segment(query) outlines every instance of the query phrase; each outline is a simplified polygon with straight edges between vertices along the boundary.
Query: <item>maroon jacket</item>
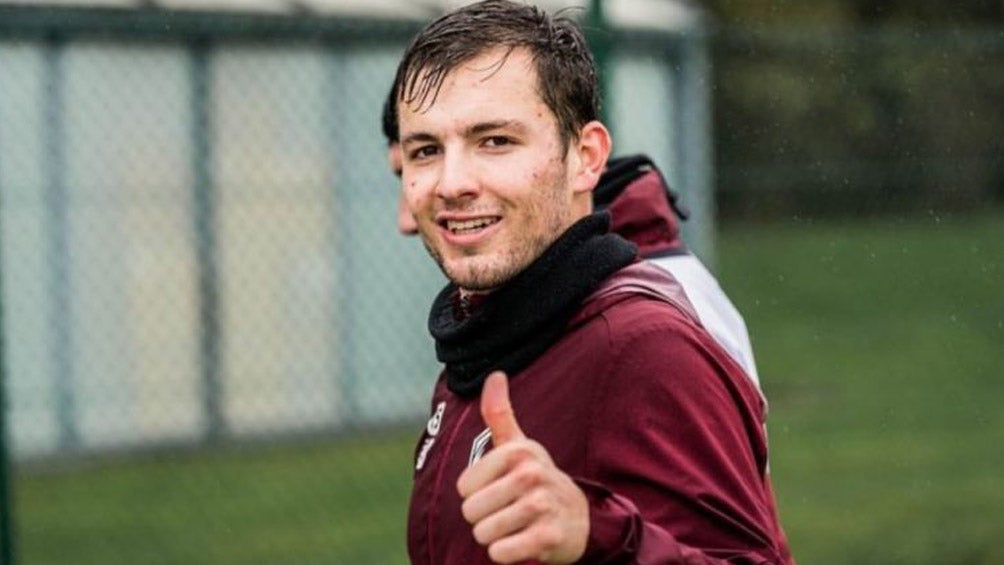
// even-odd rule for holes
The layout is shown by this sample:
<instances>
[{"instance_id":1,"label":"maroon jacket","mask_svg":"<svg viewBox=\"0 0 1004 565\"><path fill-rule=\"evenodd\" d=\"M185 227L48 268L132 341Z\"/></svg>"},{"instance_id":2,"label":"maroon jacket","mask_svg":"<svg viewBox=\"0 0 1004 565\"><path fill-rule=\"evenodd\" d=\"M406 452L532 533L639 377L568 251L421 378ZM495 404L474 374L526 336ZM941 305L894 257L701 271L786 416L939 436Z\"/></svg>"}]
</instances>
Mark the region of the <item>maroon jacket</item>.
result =
<instances>
[{"instance_id":1,"label":"maroon jacket","mask_svg":"<svg viewBox=\"0 0 1004 565\"><path fill-rule=\"evenodd\" d=\"M570 323L566 334L526 369L511 377L510 396L523 432L547 448L556 464L579 484L589 498L591 526L587 549L581 563L792 563L787 544L778 523L766 467L767 454L762 399L742 371L698 323L684 294L674 279L656 267L637 262L614 275L586 301ZM432 415L416 450L414 484L408 522L408 548L412 563L426 565L471 565L491 563L484 548L476 542L463 516L456 481L463 470L491 445L476 398L464 399L449 392L441 376L432 398Z\"/></svg>"},{"instance_id":2,"label":"maroon jacket","mask_svg":"<svg viewBox=\"0 0 1004 565\"><path fill-rule=\"evenodd\" d=\"M611 160L594 192L594 203L597 209L606 209L611 215L611 231L638 245L640 255L646 258L660 255L686 253L686 248L681 238L677 219L687 215L677 204L675 194L669 190L662 175L649 158L643 155L632 155Z\"/></svg>"}]
</instances>

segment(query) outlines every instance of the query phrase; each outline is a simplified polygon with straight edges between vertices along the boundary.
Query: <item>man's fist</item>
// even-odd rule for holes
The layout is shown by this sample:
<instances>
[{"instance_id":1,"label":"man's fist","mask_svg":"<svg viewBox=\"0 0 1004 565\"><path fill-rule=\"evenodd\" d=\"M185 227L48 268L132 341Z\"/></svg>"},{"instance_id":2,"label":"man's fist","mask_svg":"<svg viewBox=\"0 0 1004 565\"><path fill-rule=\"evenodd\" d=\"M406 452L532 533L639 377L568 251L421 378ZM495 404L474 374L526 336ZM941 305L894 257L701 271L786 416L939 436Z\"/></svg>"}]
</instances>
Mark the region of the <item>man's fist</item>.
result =
<instances>
[{"instance_id":1,"label":"man's fist","mask_svg":"<svg viewBox=\"0 0 1004 565\"><path fill-rule=\"evenodd\" d=\"M472 526L475 539L487 547L490 558L497 563L512 563L534 559L547 563L571 563L579 559L585 551L589 530L589 512L587 498L570 477L557 468L544 447L526 437L518 424L509 399L507 376L501 372L494 372L485 381L481 396L481 415L491 432L494 448L462 474L458 480L457 489L464 500L462 511L465 518Z\"/></svg>"}]
</instances>

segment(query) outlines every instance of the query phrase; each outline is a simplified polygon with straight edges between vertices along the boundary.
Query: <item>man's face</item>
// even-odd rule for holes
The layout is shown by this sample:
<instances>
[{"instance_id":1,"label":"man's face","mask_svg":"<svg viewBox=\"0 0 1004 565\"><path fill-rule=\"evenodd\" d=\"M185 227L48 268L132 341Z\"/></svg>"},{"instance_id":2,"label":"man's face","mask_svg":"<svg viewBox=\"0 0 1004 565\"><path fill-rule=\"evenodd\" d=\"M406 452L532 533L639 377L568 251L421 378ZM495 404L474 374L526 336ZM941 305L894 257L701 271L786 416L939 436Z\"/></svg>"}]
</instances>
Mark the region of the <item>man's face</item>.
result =
<instances>
[{"instance_id":1,"label":"man's face","mask_svg":"<svg viewBox=\"0 0 1004 565\"><path fill-rule=\"evenodd\" d=\"M416 221L425 245L448 278L464 290L489 290L502 284L524 269L588 209L589 194L569 182L574 159L569 159L573 149L563 150L555 117L537 93L537 75L528 51L515 49L500 67L504 50L493 50L460 65L447 76L432 106L419 108L407 103L399 104L403 161L403 194ZM588 201L585 209L581 206L582 197Z\"/></svg>"}]
</instances>

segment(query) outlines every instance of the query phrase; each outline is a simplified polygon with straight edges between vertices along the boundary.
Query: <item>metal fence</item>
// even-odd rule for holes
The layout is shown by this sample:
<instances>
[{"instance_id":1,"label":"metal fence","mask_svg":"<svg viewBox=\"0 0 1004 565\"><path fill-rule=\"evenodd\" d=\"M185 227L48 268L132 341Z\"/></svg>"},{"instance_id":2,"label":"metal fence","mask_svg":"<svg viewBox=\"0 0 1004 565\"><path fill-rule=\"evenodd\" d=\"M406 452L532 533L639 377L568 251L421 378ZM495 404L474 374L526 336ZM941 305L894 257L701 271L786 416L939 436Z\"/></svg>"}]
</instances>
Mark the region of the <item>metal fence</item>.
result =
<instances>
[{"instance_id":1,"label":"metal fence","mask_svg":"<svg viewBox=\"0 0 1004 565\"><path fill-rule=\"evenodd\" d=\"M4 520L18 525L15 541L24 563L101 562L186 563L384 563L401 559L412 427L424 417L437 366L425 327L427 307L443 279L417 242L397 235L394 224L398 184L387 170L378 117L400 53L417 26L413 22L78 9L40 10L0 7L0 333L7 447L14 459L13 502L0 499ZM660 163L695 213L686 235L705 256L711 251L708 57L699 29L673 33L615 32L610 67L610 114L619 152L646 151Z\"/></svg>"},{"instance_id":2,"label":"metal fence","mask_svg":"<svg viewBox=\"0 0 1004 565\"><path fill-rule=\"evenodd\" d=\"M269 432L298 432L414 416L426 385L415 374L435 374L429 346L422 332L422 296L433 292L440 280L427 261L398 238L393 227L394 183L382 166L377 101L387 84L399 45L375 47L238 43L144 41L125 39L62 38L8 42L0 50L5 69L0 121L3 125L4 243L11 429L15 454L26 455L167 441L191 441ZM400 290L399 272L409 272L410 290Z\"/></svg>"}]
</instances>

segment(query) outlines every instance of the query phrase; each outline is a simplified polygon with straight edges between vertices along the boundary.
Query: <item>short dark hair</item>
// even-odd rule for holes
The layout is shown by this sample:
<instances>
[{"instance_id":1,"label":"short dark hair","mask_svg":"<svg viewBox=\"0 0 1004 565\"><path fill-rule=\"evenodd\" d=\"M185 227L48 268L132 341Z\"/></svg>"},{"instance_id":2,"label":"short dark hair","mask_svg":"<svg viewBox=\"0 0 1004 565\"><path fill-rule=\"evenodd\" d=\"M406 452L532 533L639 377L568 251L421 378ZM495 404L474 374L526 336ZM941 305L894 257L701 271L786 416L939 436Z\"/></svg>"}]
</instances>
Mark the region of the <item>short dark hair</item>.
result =
<instances>
[{"instance_id":1,"label":"short dark hair","mask_svg":"<svg viewBox=\"0 0 1004 565\"><path fill-rule=\"evenodd\" d=\"M556 117L560 137L566 148L570 139L576 138L582 126L599 117L598 79L594 60L581 31L574 21L562 15L552 17L536 7L505 0L483 0L445 15L428 25L414 39L400 62L391 92L398 101L419 106L434 104L445 77L459 65L496 47L507 47L509 53L518 48L527 48L531 54L537 72L538 90L542 100ZM397 132L396 118L393 131Z\"/></svg>"},{"instance_id":2,"label":"short dark hair","mask_svg":"<svg viewBox=\"0 0 1004 565\"><path fill-rule=\"evenodd\" d=\"M383 105L381 119L382 131L389 146L400 141L399 127L397 121L397 111L396 107L397 101L397 92L396 88L393 84Z\"/></svg>"}]
</instances>

